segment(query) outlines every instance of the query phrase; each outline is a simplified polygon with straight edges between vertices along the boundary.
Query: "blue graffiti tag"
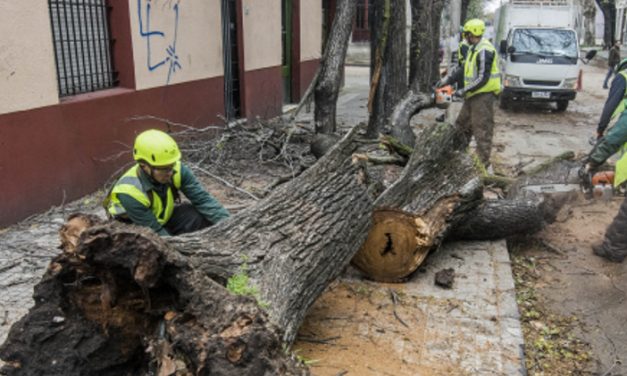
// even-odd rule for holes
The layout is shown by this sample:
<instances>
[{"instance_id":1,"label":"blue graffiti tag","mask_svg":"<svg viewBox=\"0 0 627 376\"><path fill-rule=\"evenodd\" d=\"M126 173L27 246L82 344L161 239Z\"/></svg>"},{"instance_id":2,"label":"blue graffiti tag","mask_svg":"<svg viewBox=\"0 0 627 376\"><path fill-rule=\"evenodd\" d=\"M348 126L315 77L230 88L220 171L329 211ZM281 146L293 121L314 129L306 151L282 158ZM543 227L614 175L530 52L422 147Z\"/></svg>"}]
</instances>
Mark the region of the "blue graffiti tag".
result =
<instances>
[{"instance_id":1,"label":"blue graffiti tag","mask_svg":"<svg viewBox=\"0 0 627 376\"><path fill-rule=\"evenodd\" d=\"M147 0L145 9L146 15L146 28L144 31L144 26L142 14L142 0L137 0L138 15L140 30L140 35L146 40L147 50L147 67L151 72L163 65L169 62L169 66L166 84L169 84L172 74L176 72L177 69L182 69L176 50L176 46L178 34L179 8L178 2L172 7L174 14L174 33L172 43L168 45L165 52L167 55L162 60L152 64L151 38L155 37L166 38L166 34L161 31L152 31L150 27L151 13L151 0Z\"/></svg>"}]
</instances>

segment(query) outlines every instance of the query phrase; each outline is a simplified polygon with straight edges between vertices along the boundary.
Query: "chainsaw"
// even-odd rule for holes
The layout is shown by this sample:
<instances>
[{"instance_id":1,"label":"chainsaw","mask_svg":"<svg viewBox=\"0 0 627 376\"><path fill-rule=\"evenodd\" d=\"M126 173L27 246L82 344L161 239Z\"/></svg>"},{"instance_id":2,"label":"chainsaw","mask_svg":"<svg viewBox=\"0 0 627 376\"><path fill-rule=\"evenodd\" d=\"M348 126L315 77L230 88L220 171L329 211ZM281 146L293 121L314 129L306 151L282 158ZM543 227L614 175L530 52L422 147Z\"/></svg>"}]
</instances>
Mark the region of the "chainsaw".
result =
<instances>
[{"instance_id":1,"label":"chainsaw","mask_svg":"<svg viewBox=\"0 0 627 376\"><path fill-rule=\"evenodd\" d=\"M453 95L455 91L451 85L447 85L442 87L434 89L433 98L436 107L438 108L445 109L449 107L452 102L461 101Z\"/></svg>"},{"instance_id":2,"label":"chainsaw","mask_svg":"<svg viewBox=\"0 0 627 376\"><path fill-rule=\"evenodd\" d=\"M523 186L522 189L536 193L560 193L582 191L588 199L595 197L596 198L602 197L606 200L610 199L614 194L613 184L614 178L614 171L600 171L594 174L587 173L583 176L580 175L581 184L556 183L548 184L534 184Z\"/></svg>"}]
</instances>

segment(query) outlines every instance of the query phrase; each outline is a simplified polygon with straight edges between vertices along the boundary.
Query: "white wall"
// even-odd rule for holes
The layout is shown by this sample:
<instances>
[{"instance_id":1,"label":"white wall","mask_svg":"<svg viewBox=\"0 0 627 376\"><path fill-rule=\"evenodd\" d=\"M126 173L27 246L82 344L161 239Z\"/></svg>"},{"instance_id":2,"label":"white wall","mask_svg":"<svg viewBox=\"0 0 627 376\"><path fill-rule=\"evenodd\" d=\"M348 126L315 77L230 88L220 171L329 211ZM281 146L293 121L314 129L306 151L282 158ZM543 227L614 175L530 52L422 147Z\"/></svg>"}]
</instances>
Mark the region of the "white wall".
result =
<instances>
[{"instance_id":1,"label":"white wall","mask_svg":"<svg viewBox=\"0 0 627 376\"><path fill-rule=\"evenodd\" d=\"M1 0L0 5L0 114L57 104L59 101L54 54L48 7L48 2L41 0Z\"/></svg>"},{"instance_id":2,"label":"white wall","mask_svg":"<svg viewBox=\"0 0 627 376\"><path fill-rule=\"evenodd\" d=\"M224 75L222 44L221 8L220 0L141 0L139 10L137 1L133 0L129 2L135 69L136 89L144 89L220 76Z\"/></svg>"},{"instance_id":3,"label":"white wall","mask_svg":"<svg viewBox=\"0 0 627 376\"><path fill-rule=\"evenodd\" d=\"M306 0L300 2L300 20L301 38L300 51L301 61L305 61L317 59L321 58L322 32L322 5L321 0Z\"/></svg>"},{"instance_id":4,"label":"white wall","mask_svg":"<svg viewBox=\"0 0 627 376\"><path fill-rule=\"evenodd\" d=\"M281 37L281 4L280 0L243 0L243 13L244 57L244 70L249 71L263 68L281 66L281 61L282 44Z\"/></svg>"}]
</instances>

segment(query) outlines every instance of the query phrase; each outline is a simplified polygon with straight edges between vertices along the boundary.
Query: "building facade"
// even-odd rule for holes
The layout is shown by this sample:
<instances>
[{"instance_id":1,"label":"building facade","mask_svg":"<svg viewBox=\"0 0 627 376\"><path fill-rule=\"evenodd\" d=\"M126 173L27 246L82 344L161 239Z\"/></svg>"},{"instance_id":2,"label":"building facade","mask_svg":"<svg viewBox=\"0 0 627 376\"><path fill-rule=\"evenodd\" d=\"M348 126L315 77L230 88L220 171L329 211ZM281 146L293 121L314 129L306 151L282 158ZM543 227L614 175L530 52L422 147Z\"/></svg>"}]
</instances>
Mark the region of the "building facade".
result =
<instances>
[{"instance_id":1,"label":"building facade","mask_svg":"<svg viewBox=\"0 0 627 376\"><path fill-rule=\"evenodd\" d=\"M218 117L271 117L280 114L284 103L298 101L311 81L320 62L323 20L323 0L21 0L0 2L0 198L0 226L8 225L37 212L96 190L122 165L131 160L130 149L135 135L148 127L167 130L165 123L154 118L200 127L223 122Z\"/></svg>"}]
</instances>

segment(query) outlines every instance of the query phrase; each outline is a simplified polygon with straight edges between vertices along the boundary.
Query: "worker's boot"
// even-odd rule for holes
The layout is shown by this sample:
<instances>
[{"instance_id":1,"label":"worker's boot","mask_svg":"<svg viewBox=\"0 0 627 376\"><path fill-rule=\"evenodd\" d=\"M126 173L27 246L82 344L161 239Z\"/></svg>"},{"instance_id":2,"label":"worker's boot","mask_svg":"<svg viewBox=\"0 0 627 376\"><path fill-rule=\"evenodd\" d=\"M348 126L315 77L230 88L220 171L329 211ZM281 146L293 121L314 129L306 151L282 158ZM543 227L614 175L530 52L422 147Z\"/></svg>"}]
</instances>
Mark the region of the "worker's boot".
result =
<instances>
[{"instance_id":1,"label":"worker's boot","mask_svg":"<svg viewBox=\"0 0 627 376\"><path fill-rule=\"evenodd\" d=\"M594 254L607 260L608 261L616 263L620 263L625 259L625 255L619 255L609 251L604 247L604 243L596 243L592 245L592 249Z\"/></svg>"}]
</instances>

